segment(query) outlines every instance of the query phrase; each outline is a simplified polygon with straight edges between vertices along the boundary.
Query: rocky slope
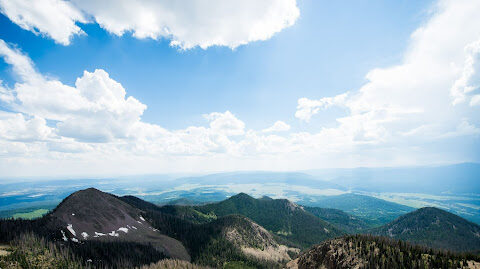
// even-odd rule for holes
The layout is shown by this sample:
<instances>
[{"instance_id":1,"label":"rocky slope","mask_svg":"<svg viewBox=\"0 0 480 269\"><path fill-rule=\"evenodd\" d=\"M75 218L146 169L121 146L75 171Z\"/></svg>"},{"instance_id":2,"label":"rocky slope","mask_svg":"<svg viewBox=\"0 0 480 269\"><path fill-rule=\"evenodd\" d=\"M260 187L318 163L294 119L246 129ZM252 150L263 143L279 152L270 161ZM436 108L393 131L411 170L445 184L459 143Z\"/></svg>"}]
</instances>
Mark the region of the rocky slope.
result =
<instances>
[{"instance_id":1,"label":"rocky slope","mask_svg":"<svg viewBox=\"0 0 480 269\"><path fill-rule=\"evenodd\" d=\"M253 257L260 260L267 260L267 261L283 263L291 260L294 255L298 254L300 250L298 248L294 248L279 244L274 238L266 229L243 216L234 215L227 217L231 219L227 221L222 220L223 223L222 236L239 248L245 255Z\"/></svg>"}]
</instances>

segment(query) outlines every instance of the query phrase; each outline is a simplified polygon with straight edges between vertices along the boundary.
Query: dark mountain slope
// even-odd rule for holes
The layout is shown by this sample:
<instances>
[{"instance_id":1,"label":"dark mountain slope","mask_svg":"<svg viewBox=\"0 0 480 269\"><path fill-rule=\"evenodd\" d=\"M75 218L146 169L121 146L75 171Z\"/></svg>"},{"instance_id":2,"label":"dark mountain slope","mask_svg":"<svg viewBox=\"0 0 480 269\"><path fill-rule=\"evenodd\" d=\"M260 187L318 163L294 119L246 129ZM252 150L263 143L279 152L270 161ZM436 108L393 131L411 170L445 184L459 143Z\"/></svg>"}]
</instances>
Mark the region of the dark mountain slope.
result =
<instances>
[{"instance_id":1,"label":"dark mountain slope","mask_svg":"<svg viewBox=\"0 0 480 269\"><path fill-rule=\"evenodd\" d=\"M414 208L387 201L369 196L354 194L350 193L336 196L329 196L304 205L323 208L331 208L338 209L350 214L363 218L364 220L368 220L368 224L380 226L389 222L397 218L402 215L414 210Z\"/></svg>"},{"instance_id":2,"label":"dark mountain slope","mask_svg":"<svg viewBox=\"0 0 480 269\"><path fill-rule=\"evenodd\" d=\"M351 234L360 233L367 229L371 227L367 222L360 218L346 213L341 210L329 208L305 207L304 209L309 212L323 220L324 220L346 232Z\"/></svg>"},{"instance_id":3,"label":"dark mountain slope","mask_svg":"<svg viewBox=\"0 0 480 269\"><path fill-rule=\"evenodd\" d=\"M403 240L431 247L451 250L456 251L476 251L480 250L480 226L451 213L437 208L429 207L425 207L400 217L394 221L386 225L372 230L372 234L380 235Z\"/></svg>"},{"instance_id":4,"label":"dark mountain slope","mask_svg":"<svg viewBox=\"0 0 480 269\"><path fill-rule=\"evenodd\" d=\"M172 238L159 233L146 221L142 215L144 212L122 201L115 196L92 188L75 192L62 201L49 216L57 223L64 223L60 229L64 241L70 240L76 242L93 240L104 241L118 241L135 242L152 245L158 250L165 253L167 256L179 259L190 260L188 253L180 242Z\"/></svg>"},{"instance_id":5,"label":"dark mountain slope","mask_svg":"<svg viewBox=\"0 0 480 269\"><path fill-rule=\"evenodd\" d=\"M316 268L340 269L355 268L444 268L478 268L480 257L472 255L458 255L430 249L423 247L411 245L407 243L386 238L380 237L361 235L355 235L330 240L314 247L302 254L295 260L287 264L287 268L305 269Z\"/></svg>"},{"instance_id":6,"label":"dark mountain slope","mask_svg":"<svg viewBox=\"0 0 480 269\"><path fill-rule=\"evenodd\" d=\"M256 199L244 193L241 193L221 202L209 204L201 206L191 207L196 211L200 212L204 218L212 218L234 214L239 214L247 217L278 236L303 247L307 247L324 240L338 236L344 233L332 225L322 220L310 213L306 211L301 207L285 199Z\"/></svg>"}]
</instances>

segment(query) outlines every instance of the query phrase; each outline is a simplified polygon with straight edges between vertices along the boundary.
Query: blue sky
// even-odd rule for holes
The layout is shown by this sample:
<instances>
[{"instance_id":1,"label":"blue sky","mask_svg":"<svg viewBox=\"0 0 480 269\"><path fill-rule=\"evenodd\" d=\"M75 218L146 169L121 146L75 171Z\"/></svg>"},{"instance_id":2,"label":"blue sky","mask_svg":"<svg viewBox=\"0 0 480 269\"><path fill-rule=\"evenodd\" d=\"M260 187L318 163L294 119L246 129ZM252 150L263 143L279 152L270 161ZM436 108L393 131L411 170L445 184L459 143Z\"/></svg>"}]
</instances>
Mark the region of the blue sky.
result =
<instances>
[{"instance_id":1,"label":"blue sky","mask_svg":"<svg viewBox=\"0 0 480 269\"><path fill-rule=\"evenodd\" d=\"M470 52L465 47L474 46L479 33L475 29L475 20L471 29L447 29L443 34L447 39L460 30L458 43L445 45L444 51L426 57L422 51L435 51L423 44L436 45L435 39L442 40L435 31L451 11L455 16L453 25L460 25L460 8L473 10L477 8L475 1L462 0L459 5L449 1L345 1L285 0L285 15L262 17L262 7L236 2L239 11L227 8L212 15L202 7L188 9L200 21L186 21L184 25L159 25L174 34L161 34L154 23L139 26L134 24L125 26L111 19L116 13L109 14L94 2L57 1L57 6L45 7L46 13L32 15L33 11L9 1L3 2L0 24L0 39L6 41L4 57L15 54L30 58L34 69L46 80L35 88L42 94L47 81L54 80L75 88L75 81L87 71L91 73L102 68L112 81L120 82L127 94L147 106L127 117L90 111L90 117L114 118L115 122L85 123L85 118L71 112L61 115L57 110L45 112L52 103L27 106L15 84L21 80L12 63L0 60L0 77L6 90L18 98L0 103L0 109L9 113L3 115L4 129L22 125L23 132L35 132L28 129L30 119L46 120L41 138L5 131L0 133L5 145L31 147L35 150L5 152L1 157L18 166L8 169L5 175L20 175L23 165L41 166L37 157L53 166L66 162L73 173L90 163L88 159L100 152L117 152L109 146L121 144L128 148L125 157L132 152L141 159L132 162L150 163L144 169L155 172L178 162L173 172L188 164L194 170L224 170L215 163L220 159L226 170L247 169L274 169L296 155L300 155L301 164L293 164L285 169L313 169L321 161L327 167L360 166L428 164L479 160L478 147L478 108L476 104L476 76L468 73L468 57L477 58L476 51ZM382 81L407 83L403 72L386 71L373 78L366 76L376 69L388 70L396 66L414 74L425 66L448 65L449 61L455 68L431 71L450 80L442 83L444 99L427 98L438 85L422 84L436 79L425 75L411 78L426 91L417 97L395 84L390 87ZM263 28L259 39L245 41L245 36L233 35L246 29L248 38L259 31L257 26L249 29L246 21L233 21L237 18L247 20L273 20L272 29ZM66 12L67 23L38 19L59 8L65 3L75 12ZM151 153L145 154L146 140L164 141L164 136L168 136L179 150L163 145ZM216 29L220 23L203 26L202 16L218 16L228 27ZM112 173L112 168L130 160L110 160L104 170L93 173ZM279 120L290 127L285 130L261 132ZM81 148L82 156L62 149L61 156L52 149L69 144L69 148ZM435 122L435 116L447 102L449 107L442 121ZM187 128L192 126L208 128L192 138ZM450 92L458 92L460 105L454 104ZM245 19L239 15L243 9L255 13ZM17 125L12 119L18 112L23 116ZM138 138L133 132L157 133ZM265 1L267 11L279 3ZM384 94L399 99L374 99ZM197 31L192 36L184 35L185 29ZM414 93L419 91L409 84L404 86ZM219 41L209 36L218 35L228 41ZM320 153L308 152L308 148L321 149ZM333 158L343 159L342 163L327 161ZM328 100L345 93L349 97ZM99 126L115 126L98 132ZM300 106L300 98L307 98L304 106ZM417 34L420 27L427 29L424 33ZM195 148L199 143L207 143L200 149ZM85 130L93 130L87 134L77 135ZM124 173L135 173L143 171L129 170ZM216 119L220 129L214 131ZM171 7L158 7L159 12ZM172 45L172 41L179 41L181 45ZM162 133L158 128L166 129L168 134ZM120 127L127 120L125 131ZM75 26L85 33L79 35ZM147 29L147 37L140 36ZM78 157L83 165L77 166ZM185 14L175 14L181 19ZM123 33L118 28L127 27Z\"/></svg>"}]
</instances>

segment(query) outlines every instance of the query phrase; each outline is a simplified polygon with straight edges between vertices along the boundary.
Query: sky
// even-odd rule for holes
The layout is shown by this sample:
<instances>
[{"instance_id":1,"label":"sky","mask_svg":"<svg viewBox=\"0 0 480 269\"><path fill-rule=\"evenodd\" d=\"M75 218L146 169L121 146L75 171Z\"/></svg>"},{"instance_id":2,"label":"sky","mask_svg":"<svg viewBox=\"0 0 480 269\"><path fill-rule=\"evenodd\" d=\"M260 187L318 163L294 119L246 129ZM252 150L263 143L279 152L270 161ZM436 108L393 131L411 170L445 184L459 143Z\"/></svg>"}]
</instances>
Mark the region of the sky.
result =
<instances>
[{"instance_id":1,"label":"sky","mask_svg":"<svg viewBox=\"0 0 480 269\"><path fill-rule=\"evenodd\" d=\"M363 1L278 0L150 1L37 0L0 0L0 177L58 176L104 176L134 174L199 172L245 170L295 170L344 167L425 165L480 161L480 2L476 0L369 1L368 5Z\"/></svg>"}]
</instances>

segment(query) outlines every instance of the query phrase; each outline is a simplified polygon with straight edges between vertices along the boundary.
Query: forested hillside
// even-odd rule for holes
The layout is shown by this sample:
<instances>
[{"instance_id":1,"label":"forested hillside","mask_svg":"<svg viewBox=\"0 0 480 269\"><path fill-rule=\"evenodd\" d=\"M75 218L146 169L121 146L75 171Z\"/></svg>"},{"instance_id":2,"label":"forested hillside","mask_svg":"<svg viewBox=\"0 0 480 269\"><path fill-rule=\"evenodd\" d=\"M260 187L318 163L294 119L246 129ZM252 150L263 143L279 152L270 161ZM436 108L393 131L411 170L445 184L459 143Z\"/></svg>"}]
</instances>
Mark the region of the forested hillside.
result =
<instances>
[{"instance_id":1,"label":"forested hillside","mask_svg":"<svg viewBox=\"0 0 480 269\"><path fill-rule=\"evenodd\" d=\"M329 240L319 245L313 247L304 253L297 259L289 263L287 267L290 268L307 269L314 268L346 268L410 268L478 268L480 260L478 256L453 254L445 251L439 251L424 247L415 246L405 242L382 237L378 237L365 235L355 235L353 236L346 236L341 238Z\"/></svg>"}]
</instances>

